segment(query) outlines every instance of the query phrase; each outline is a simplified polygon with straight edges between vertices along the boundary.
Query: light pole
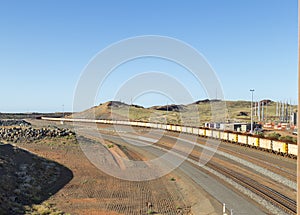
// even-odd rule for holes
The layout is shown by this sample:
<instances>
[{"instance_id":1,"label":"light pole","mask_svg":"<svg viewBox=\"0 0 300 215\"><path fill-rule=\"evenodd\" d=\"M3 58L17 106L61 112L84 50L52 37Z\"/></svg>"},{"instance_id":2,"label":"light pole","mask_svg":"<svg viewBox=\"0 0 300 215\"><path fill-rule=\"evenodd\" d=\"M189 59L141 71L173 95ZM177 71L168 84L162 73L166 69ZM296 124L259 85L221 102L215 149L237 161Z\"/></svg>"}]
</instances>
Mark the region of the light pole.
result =
<instances>
[{"instance_id":1,"label":"light pole","mask_svg":"<svg viewBox=\"0 0 300 215\"><path fill-rule=\"evenodd\" d=\"M167 109L166 120L167 125L168 123L168 100L167 102Z\"/></svg>"},{"instance_id":2,"label":"light pole","mask_svg":"<svg viewBox=\"0 0 300 215\"><path fill-rule=\"evenodd\" d=\"M65 114L64 111L64 103L62 106L63 115L63 119Z\"/></svg>"},{"instance_id":3,"label":"light pole","mask_svg":"<svg viewBox=\"0 0 300 215\"><path fill-rule=\"evenodd\" d=\"M253 132L253 95L254 89L250 89L252 95L251 104L251 135Z\"/></svg>"}]
</instances>

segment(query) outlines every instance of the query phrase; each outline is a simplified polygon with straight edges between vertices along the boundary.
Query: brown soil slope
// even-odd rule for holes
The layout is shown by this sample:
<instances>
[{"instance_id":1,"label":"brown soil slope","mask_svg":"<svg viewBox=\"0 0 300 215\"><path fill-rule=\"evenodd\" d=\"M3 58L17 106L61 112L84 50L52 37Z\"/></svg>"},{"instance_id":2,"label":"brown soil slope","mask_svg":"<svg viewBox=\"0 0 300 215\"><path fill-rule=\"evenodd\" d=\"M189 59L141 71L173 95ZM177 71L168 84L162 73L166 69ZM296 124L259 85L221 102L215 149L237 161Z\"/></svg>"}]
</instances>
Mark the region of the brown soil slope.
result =
<instances>
[{"instance_id":1,"label":"brown soil slope","mask_svg":"<svg viewBox=\"0 0 300 215\"><path fill-rule=\"evenodd\" d=\"M25 214L26 208L30 210L31 204L39 204L41 203L59 190L72 179L73 175L69 169L53 161L40 157L18 147L8 144L0 144L0 214Z\"/></svg>"}]
</instances>

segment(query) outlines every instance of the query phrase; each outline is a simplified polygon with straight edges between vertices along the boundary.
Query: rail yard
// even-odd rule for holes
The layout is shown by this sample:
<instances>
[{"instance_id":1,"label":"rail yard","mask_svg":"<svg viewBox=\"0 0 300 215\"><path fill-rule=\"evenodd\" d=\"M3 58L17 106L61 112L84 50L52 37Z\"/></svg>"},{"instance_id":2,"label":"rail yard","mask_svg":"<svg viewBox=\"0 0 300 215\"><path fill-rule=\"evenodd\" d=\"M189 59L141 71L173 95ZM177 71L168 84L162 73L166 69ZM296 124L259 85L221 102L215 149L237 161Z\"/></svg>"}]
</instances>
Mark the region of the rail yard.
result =
<instances>
[{"instance_id":1,"label":"rail yard","mask_svg":"<svg viewBox=\"0 0 300 215\"><path fill-rule=\"evenodd\" d=\"M225 140L220 141L218 149L212 159L205 166L199 166L199 158L204 151L206 141L219 141L213 134L213 131L206 132L211 135L209 138L202 135L196 134L197 138L196 144L192 141L195 136L195 129L191 128L181 128L181 132L185 130L183 139L178 131L174 131L169 128L174 128L179 129L175 126L163 125L159 128L152 128L138 125L138 122L133 122L135 134L128 128L129 126L121 122L121 130L129 140L136 141L141 141L141 137L145 137L145 141L156 137L158 131L164 130L164 134L162 138L155 143L147 143L154 147L158 147L159 150L164 150L168 151L172 148L179 156L182 154L182 149L175 146L175 141L181 141L185 144L195 144L193 151L189 154L187 161L197 169L213 178L234 192L241 196L241 199L235 199L231 196L226 198L222 197L222 191L215 193L207 187L203 190L219 203L219 211L221 203L226 203L228 211L239 214L248 213L254 208L258 209L258 214L296 214L296 163L295 156L289 156L288 153L278 153L274 150L259 150L258 145L246 144ZM133 152L143 157L147 152L141 150L126 143L120 139L116 139L120 130L120 125L116 131L113 124L106 121L106 123L98 123L97 125L105 140L119 148L126 149L126 153ZM194 202L191 212L198 215L199 206ZM88 137L97 142L97 137L92 134ZM235 136L237 141L239 137L237 133L227 133ZM88 128L91 121L87 120L90 123L83 123L83 126ZM62 121L57 119L57 124ZM201 187L201 181L197 185ZM219 130L218 135L222 136ZM198 132L202 131L199 127ZM259 138L256 143L261 141ZM70 122L70 119L65 120ZM206 185L202 184L203 188Z\"/></svg>"}]
</instances>

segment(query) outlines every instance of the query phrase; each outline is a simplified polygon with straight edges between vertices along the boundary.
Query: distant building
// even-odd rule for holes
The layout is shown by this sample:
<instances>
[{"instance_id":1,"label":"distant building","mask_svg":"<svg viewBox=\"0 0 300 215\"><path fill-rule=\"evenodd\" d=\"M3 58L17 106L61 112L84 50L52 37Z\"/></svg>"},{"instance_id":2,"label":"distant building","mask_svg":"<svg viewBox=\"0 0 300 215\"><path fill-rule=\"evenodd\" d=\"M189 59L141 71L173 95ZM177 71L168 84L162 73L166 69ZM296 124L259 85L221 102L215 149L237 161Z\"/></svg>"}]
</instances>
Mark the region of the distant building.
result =
<instances>
[{"instance_id":1,"label":"distant building","mask_svg":"<svg viewBox=\"0 0 300 215\"><path fill-rule=\"evenodd\" d=\"M237 131L241 131L242 124L243 125L245 124L241 123L225 123L221 125L223 131L224 130Z\"/></svg>"},{"instance_id":2,"label":"distant building","mask_svg":"<svg viewBox=\"0 0 300 215\"><path fill-rule=\"evenodd\" d=\"M206 124L205 122L205 127L215 129L227 130L232 131L242 132L246 132L251 130L251 124L249 123L217 123L207 122ZM257 131L261 129L261 125L259 124L254 123L253 126L254 131Z\"/></svg>"}]
</instances>

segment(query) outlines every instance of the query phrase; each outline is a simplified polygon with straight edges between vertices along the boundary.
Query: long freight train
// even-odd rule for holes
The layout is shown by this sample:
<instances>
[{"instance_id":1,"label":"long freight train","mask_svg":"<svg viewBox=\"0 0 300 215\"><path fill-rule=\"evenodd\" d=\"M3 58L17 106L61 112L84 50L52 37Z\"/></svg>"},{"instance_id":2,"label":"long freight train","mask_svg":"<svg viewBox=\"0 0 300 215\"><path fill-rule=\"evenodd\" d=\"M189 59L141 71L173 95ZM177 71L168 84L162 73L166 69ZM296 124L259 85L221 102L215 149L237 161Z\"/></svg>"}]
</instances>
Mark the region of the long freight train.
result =
<instances>
[{"instance_id":1,"label":"long freight train","mask_svg":"<svg viewBox=\"0 0 300 215\"><path fill-rule=\"evenodd\" d=\"M147 122L130 121L112 120L108 120L76 119L58 118L40 117L44 120L60 121L77 122L85 122L107 124L111 124L126 125L151 128L161 129L178 132L182 132L202 136L200 137L219 139L222 141L241 145L251 147L284 156L288 156L293 158L297 158L298 148L297 144L283 141L270 139L253 135L237 132L229 131L214 129L203 127L195 127L166 124Z\"/></svg>"}]
</instances>

